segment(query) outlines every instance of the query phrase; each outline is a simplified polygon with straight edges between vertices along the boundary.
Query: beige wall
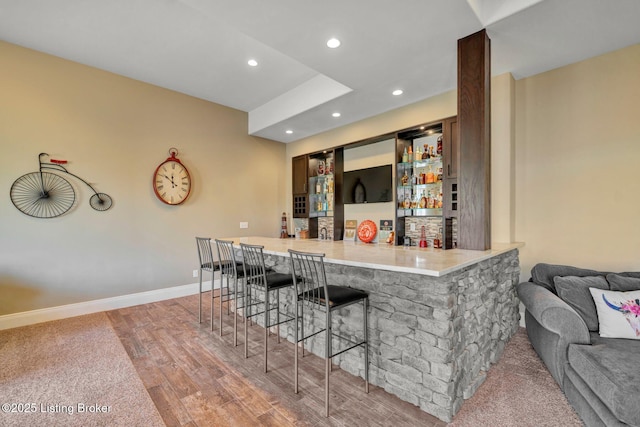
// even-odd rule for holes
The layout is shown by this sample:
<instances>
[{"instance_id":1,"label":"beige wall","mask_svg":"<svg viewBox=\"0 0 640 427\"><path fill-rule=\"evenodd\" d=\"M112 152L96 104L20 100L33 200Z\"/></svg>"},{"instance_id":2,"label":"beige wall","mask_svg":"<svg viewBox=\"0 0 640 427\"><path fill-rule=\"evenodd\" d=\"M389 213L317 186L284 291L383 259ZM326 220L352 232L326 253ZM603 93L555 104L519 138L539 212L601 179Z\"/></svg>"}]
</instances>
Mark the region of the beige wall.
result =
<instances>
[{"instance_id":1,"label":"beige wall","mask_svg":"<svg viewBox=\"0 0 640 427\"><path fill-rule=\"evenodd\" d=\"M282 166L285 162L285 144L247 136L247 114L242 112L9 44L0 42L0 142L1 150L0 187L4 193L0 207L0 315L193 283L192 270L197 268L196 235L218 237L256 234L278 237L288 182ZM70 160L69 169L113 197L113 207L105 212L94 211L89 205L90 189L71 178L77 194L77 205L66 215L53 219L35 219L20 213L10 202L9 190L14 180L23 174L37 169L37 155L42 152ZM167 158L169 147L176 147L191 173L194 184L192 195L184 205L176 207L161 204L152 191L151 178L156 166ZM249 221L249 230L239 230L239 221Z\"/></svg>"},{"instance_id":2,"label":"beige wall","mask_svg":"<svg viewBox=\"0 0 640 427\"><path fill-rule=\"evenodd\" d=\"M640 166L640 44L518 81L516 85L516 240L527 242L522 251L522 269L528 272L536 262L562 263L608 270L640 270Z\"/></svg>"}]
</instances>

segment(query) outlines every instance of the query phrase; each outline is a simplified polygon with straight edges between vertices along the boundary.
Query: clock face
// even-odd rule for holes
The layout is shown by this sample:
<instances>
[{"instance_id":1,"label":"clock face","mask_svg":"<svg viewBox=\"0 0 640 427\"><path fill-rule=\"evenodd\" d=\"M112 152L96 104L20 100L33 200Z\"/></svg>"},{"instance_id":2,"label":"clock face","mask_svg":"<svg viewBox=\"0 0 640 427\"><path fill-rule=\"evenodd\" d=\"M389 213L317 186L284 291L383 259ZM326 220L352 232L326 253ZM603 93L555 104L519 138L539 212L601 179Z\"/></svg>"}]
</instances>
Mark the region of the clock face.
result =
<instances>
[{"instance_id":1,"label":"clock face","mask_svg":"<svg viewBox=\"0 0 640 427\"><path fill-rule=\"evenodd\" d=\"M155 193L160 200L165 203L171 205L178 205L184 202L190 194L191 185L191 181L189 173L185 167L177 160L168 160L163 163L157 168L153 178L153 185Z\"/></svg>"}]
</instances>

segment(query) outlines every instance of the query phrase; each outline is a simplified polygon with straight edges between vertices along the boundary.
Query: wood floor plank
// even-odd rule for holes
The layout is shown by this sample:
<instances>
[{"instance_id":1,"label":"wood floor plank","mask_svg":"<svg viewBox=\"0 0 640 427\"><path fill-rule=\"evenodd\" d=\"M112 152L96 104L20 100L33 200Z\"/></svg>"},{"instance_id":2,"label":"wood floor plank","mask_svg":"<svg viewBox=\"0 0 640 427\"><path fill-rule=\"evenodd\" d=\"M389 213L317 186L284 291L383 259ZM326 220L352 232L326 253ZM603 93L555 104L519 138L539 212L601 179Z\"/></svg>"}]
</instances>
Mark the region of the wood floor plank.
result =
<instances>
[{"instance_id":1,"label":"wood floor plank","mask_svg":"<svg viewBox=\"0 0 640 427\"><path fill-rule=\"evenodd\" d=\"M300 394L293 393L293 344L284 340L278 344L275 336L269 337L269 372L264 374L262 356L264 329L256 325L250 326L248 341L250 357L245 360L243 345L243 325L239 317L239 346L233 347L233 315L226 315L226 305L223 313L223 337L218 336L219 308L217 298L214 317L215 331L209 329L210 292L203 295L203 323L197 321L198 299L197 295L111 311L108 315L139 375L167 425L196 427L215 426L300 426L304 427L327 426L350 427L356 425L401 427L406 426L443 427L445 423L375 386L371 386L370 394L364 393L364 381L336 367L331 374L330 401L331 409L329 418L324 417L324 359L309 354L300 360Z\"/></svg>"}]
</instances>

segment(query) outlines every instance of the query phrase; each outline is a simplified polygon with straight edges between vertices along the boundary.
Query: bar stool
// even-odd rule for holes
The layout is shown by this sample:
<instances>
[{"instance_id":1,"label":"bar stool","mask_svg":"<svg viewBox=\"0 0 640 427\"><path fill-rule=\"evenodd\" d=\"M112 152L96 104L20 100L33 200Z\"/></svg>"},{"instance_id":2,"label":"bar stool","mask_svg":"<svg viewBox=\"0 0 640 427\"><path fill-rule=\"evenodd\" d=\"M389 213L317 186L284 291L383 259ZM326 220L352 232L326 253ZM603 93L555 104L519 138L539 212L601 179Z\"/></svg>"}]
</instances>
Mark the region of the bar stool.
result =
<instances>
[{"instance_id":1,"label":"bar stool","mask_svg":"<svg viewBox=\"0 0 640 427\"><path fill-rule=\"evenodd\" d=\"M368 293L351 288L327 284L324 262L324 254L302 252L289 249L291 264L291 271L296 298L295 309L294 356L294 391L298 394L298 343L303 341L303 356L304 354L304 340L325 331L325 416L329 417L329 376L331 369L331 359L342 353L359 346L364 346L364 366L365 392L369 393L368 368L368 324L367 320L368 302ZM363 305L363 341L357 342L332 332L332 313L337 310L361 301ZM319 309L325 312L325 328L304 336L304 306L311 309ZM334 336L350 343L350 346L334 353L332 349L332 340ZM299 338L298 329L301 324L301 338Z\"/></svg>"},{"instance_id":2,"label":"bar stool","mask_svg":"<svg viewBox=\"0 0 640 427\"><path fill-rule=\"evenodd\" d=\"M246 286L245 291L247 300L244 305L248 310L248 315L245 311L245 320L264 313L264 372L267 372L267 358L269 327L276 326L278 343L280 343L280 330L279 325L294 319L293 317L280 311L280 290L289 287L293 287L293 280L291 274L287 274L271 271L265 267L263 249L265 247L258 245L251 245L242 243L240 244L243 256L243 264L245 275L245 282ZM244 331L245 337L244 350L246 359L248 356L247 339L248 323L249 322L245 321ZM270 300L270 293L276 291L276 306L272 307ZM252 307L261 305L265 308L262 312L252 313ZM252 295L254 289L261 292L264 297L263 301L258 299L256 295ZM275 323L271 323L271 313L274 309L276 313ZM281 320L281 316L284 316L284 320Z\"/></svg>"},{"instance_id":3,"label":"bar stool","mask_svg":"<svg viewBox=\"0 0 640 427\"><path fill-rule=\"evenodd\" d=\"M211 245L211 238L196 237L196 239L199 261L199 301L198 320L200 324L202 321L202 292L203 271L211 272L212 277L211 282L212 301L211 314L211 327L213 330L213 298L215 298L213 294L215 272L220 270L220 263L213 260L213 257Z\"/></svg>"},{"instance_id":4,"label":"bar stool","mask_svg":"<svg viewBox=\"0 0 640 427\"><path fill-rule=\"evenodd\" d=\"M238 306L239 296L244 298L244 290L239 291L240 283L245 276L245 272L242 262L236 260L233 241L215 239L216 246L221 274L220 297L220 336L222 336L223 327L222 320L222 312L223 302L234 300L235 306L233 311L234 317L234 332L233 336L234 346L237 346L237 315L238 309L244 309L244 303ZM226 278L226 294L223 294L223 283ZM227 304L227 315L230 314L229 304ZM232 292L230 288L230 282L233 286ZM212 318L213 316L213 307L212 309Z\"/></svg>"}]
</instances>

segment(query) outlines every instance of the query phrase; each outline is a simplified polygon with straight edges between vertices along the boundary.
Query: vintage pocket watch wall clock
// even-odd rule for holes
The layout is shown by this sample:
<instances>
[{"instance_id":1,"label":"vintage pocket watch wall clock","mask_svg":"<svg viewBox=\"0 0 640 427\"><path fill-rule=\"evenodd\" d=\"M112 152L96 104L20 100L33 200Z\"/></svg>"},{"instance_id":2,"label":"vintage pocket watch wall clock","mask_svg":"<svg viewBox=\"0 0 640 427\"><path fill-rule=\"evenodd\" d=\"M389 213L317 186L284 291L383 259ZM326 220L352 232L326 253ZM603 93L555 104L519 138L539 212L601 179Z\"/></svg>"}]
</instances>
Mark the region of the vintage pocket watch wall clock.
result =
<instances>
[{"instance_id":1,"label":"vintage pocket watch wall clock","mask_svg":"<svg viewBox=\"0 0 640 427\"><path fill-rule=\"evenodd\" d=\"M153 188L156 195L161 201L169 205L178 205L187 200L191 190L191 179L188 170L177 157L178 150L172 147L169 151L170 157L168 158L156 168L153 178Z\"/></svg>"}]
</instances>

